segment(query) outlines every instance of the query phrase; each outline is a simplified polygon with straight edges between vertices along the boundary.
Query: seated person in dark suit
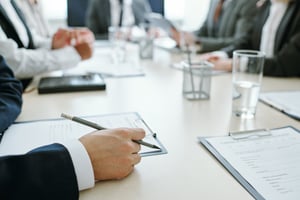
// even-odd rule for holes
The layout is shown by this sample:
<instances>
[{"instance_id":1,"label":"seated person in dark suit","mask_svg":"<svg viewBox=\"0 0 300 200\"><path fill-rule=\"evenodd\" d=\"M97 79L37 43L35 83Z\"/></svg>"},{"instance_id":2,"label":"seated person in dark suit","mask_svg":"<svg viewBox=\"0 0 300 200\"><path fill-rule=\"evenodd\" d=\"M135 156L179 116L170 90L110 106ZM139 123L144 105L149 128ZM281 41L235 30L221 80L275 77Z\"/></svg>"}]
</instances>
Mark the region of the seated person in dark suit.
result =
<instances>
[{"instance_id":1,"label":"seated person in dark suit","mask_svg":"<svg viewBox=\"0 0 300 200\"><path fill-rule=\"evenodd\" d=\"M232 60L223 58L227 56L231 57L233 51L237 49L248 49L259 50L265 52L266 56L264 68L264 75L271 76L281 76L285 77L296 76L300 76L300 31L300 1L296 0L261 0L258 8L259 12L255 23L253 32L246 42L236 45L232 45L224 50L224 56L209 56L208 59L215 64L215 69L226 70L231 71L232 67Z\"/></svg>"},{"instance_id":2,"label":"seated person in dark suit","mask_svg":"<svg viewBox=\"0 0 300 200\"><path fill-rule=\"evenodd\" d=\"M202 53L219 50L230 45L234 43L240 43L245 40L249 32L252 28L252 22L255 15L256 9L255 5L257 0L211 0L210 7L208 12L207 17L204 23L198 31L192 32L183 32L184 41L189 44L198 44L200 46L197 50L198 53ZM172 29L171 32L171 36L177 43L177 45L181 45L181 35L179 31Z\"/></svg>"},{"instance_id":3,"label":"seated person in dark suit","mask_svg":"<svg viewBox=\"0 0 300 200\"><path fill-rule=\"evenodd\" d=\"M0 157L0 199L29 199L34 200L75 199L79 199L79 190L90 188L94 186L95 180L99 180L118 179L126 177L133 169L135 164L139 163L141 158L137 153L140 149L140 145L132 141L141 139L146 135L142 129L110 129L112 130L96 131L86 135L77 140L67 142L63 144L53 144L37 148L23 155L9 155ZM5 130L13 122L20 112L22 103L22 87L19 81L13 78L12 72L7 66L2 56L0 58L0 132L5 134Z\"/></svg>"},{"instance_id":4,"label":"seated person in dark suit","mask_svg":"<svg viewBox=\"0 0 300 200\"><path fill-rule=\"evenodd\" d=\"M137 26L141 23L145 22L145 15L151 12L151 7L148 0L91 0L88 7L86 20L86 24L89 29L91 29L96 36L96 38L103 39L108 39L108 30L109 26L123 26L128 27Z\"/></svg>"}]
</instances>

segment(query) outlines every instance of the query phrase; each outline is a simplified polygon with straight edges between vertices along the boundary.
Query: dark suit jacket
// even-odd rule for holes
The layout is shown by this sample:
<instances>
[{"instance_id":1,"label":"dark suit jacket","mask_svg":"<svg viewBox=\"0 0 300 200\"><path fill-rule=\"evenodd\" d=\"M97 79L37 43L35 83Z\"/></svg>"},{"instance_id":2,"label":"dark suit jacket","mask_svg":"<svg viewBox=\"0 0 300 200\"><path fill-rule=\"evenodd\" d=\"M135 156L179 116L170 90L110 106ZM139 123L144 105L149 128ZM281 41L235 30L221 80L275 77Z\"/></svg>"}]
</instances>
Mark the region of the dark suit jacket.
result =
<instances>
[{"instance_id":1,"label":"dark suit jacket","mask_svg":"<svg viewBox=\"0 0 300 200\"><path fill-rule=\"evenodd\" d=\"M205 21L201 28L198 31L194 32L202 46L201 53L212 51L219 50L234 43L238 44L246 40L249 33L253 27L253 20L256 13L256 0L226 0L224 4L225 9L223 10L219 19L219 23L215 24L214 21L214 16L215 10L219 0L211 0L210 7Z\"/></svg>"},{"instance_id":2,"label":"dark suit jacket","mask_svg":"<svg viewBox=\"0 0 300 200\"><path fill-rule=\"evenodd\" d=\"M38 148L24 155L5 156L0 158L0 199L5 200L17 200L21 199L40 200L53 200L60 199L69 200L78 199L79 197L78 187L74 168L69 154L65 147L59 144L54 144Z\"/></svg>"},{"instance_id":3,"label":"dark suit jacket","mask_svg":"<svg viewBox=\"0 0 300 200\"><path fill-rule=\"evenodd\" d=\"M281 76L285 77L292 76L300 76L300 0L294 0L289 3L288 8L280 24L276 34L275 42L274 57L265 59L264 71L264 75L271 76ZM226 50L229 55L232 55L233 50L238 49L251 49L258 50L260 49L260 45L262 30L268 16L271 3L267 0L265 4L261 7L260 7L251 37L248 38L247 42L239 45L234 45Z\"/></svg>"},{"instance_id":4,"label":"dark suit jacket","mask_svg":"<svg viewBox=\"0 0 300 200\"><path fill-rule=\"evenodd\" d=\"M111 24L111 13L110 0L90 0L90 1L87 12L86 23L87 27L91 29L93 31L97 38L101 38L102 37L107 39L108 29L108 28ZM135 25L139 25L140 23L145 22L145 14L150 13L151 11L151 7L148 1L149 0L132 0L132 8L135 20Z\"/></svg>"},{"instance_id":5,"label":"dark suit jacket","mask_svg":"<svg viewBox=\"0 0 300 200\"><path fill-rule=\"evenodd\" d=\"M24 155L6 156L0 158L0 200L9 200L30 199L35 200L47 199L51 200L58 199L78 199L79 195L75 171L68 151L61 144L55 144L38 148ZM2 57L0 55L0 132L3 132L16 118L20 112L22 101L22 88L20 82L13 78L13 75L11 71L7 66Z\"/></svg>"},{"instance_id":6,"label":"dark suit jacket","mask_svg":"<svg viewBox=\"0 0 300 200\"><path fill-rule=\"evenodd\" d=\"M19 114L21 109L22 103L22 87L20 83L20 82L13 78L13 73L7 66L2 56L0 56L0 133L2 133L9 125L13 123ZM1 135L0 138L1 140Z\"/></svg>"}]
</instances>

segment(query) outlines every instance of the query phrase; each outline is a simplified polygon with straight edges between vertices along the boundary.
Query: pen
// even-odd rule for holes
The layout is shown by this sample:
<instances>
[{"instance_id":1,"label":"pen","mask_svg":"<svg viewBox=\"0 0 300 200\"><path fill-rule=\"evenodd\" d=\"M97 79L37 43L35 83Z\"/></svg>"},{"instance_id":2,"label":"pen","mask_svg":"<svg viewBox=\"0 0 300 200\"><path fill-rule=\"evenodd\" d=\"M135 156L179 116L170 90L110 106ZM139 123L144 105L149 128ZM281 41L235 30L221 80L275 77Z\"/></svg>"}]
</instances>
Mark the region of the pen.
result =
<instances>
[{"instance_id":1,"label":"pen","mask_svg":"<svg viewBox=\"0 0 300 200\"><path fill-rule=\"evenodd\" d=\"M93 122L91 122L87 120L74 116L69 115L62 113L61 116L62 117L79 123L96 129L99 130L105 130L106 128L99 125ZM148 143L142 140L132 140L135 142L141 145L142 145L152 148L159 149L161 148L153 144Z\"/></svg>"}]
</instances>

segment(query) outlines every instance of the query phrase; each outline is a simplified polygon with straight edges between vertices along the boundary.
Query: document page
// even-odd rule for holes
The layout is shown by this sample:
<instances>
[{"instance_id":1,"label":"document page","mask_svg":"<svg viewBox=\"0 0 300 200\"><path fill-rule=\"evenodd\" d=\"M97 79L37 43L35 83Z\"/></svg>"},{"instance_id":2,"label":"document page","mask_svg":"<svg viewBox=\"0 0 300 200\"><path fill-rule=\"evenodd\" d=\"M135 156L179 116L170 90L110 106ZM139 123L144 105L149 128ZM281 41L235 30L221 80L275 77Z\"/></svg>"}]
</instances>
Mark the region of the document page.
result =
<instances>
[{"instance_id":1,"label":"document page","mask_svg":"<svg viewBox=\"0 0 300 200\"><path fill-rule=\"evenodd\" d=\"M99 73L106 77L123 77L140 76L144 76L145 73L140 63L137 47L128 44L125 51L123 53L124 61L118 61L118 55L122 53L118 51L114 49L113 50L113 46L104 48L98 47L93 50L95 50L91 59L86 60L79 63L78 67L63 71L65 74L82 73Z\"/></svg>"},{"instance_id":2,"label":"document page","mask_svg":"<svg viewBox=\"0 0 300 200\"><path fill-rule=\"evenodd\" d=\"M229 136L223 137L206 138L206 139L238 173L266 199L269 200L300 200L300 134L292 128L288 127L286 128L272 130L270 136L258 137L236 140Z\"/></svg>"},{"instance_id":3,"label":"document page","mask_svg":"<svg viewBox=\"0 0 300 200\"><path fill-rule=\"evenodd\" d=\"M57 119L53 120L48 120L19 123L13 125L5 132L0 145L0 155L22 154L42 145L51 144L57 142L62 142L71 139L77 139L86 134L95 131L95 129L89 127L70 120L62 119ZM138 114L133 112L134 113L127 113L102 115L91 117L81 117L87 120L94 122L106 128L118 128L122 127L131 128L143 128L146 132L146 137L142 140L162 148L160 150L151 148L141 145L141 149L140 153L142 156L166 153L166 150L156 137L156 134L152 132L152 131Z\"/></svg>"},{"instance_id":4,"label":"document page","mask_svg":"<svg viewBox=\"0 0 300 200\"><path fill-rule=\"evenodd\" d=\"M273 92L263 93L260 95L260 99L264 102L278 109L295 118L300 120L300 91L287 91L283 92Z\"/></svg>"}]
</instances>

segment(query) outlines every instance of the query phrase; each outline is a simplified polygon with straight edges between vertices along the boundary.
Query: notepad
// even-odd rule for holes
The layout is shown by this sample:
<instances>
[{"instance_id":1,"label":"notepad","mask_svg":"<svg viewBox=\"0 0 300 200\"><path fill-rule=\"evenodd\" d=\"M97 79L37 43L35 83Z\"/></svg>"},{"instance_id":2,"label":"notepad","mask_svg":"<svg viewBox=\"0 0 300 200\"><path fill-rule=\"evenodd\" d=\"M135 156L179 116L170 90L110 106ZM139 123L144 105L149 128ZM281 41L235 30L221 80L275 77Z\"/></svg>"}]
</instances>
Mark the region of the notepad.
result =
<instances>
[{"instance_id":1,"label":"notepad","mask_svg":"<svg viewBox=\"0 0 300 200\"><path fill-rule=\"evenodd\" d=\"M212 137L201 137L199 140L245 188L255 199L280 200L299 200L300 194L300 136L299 131L292 127L284 127L276 129L252 131L250 135L246 132L246 137L235 138L230 136Z\"/></svg>"},{"instance_id":2,"label":"notepad","mask_svg":"<svg viewBox=\"0 0 300 200\"><path fill-rule=\"evenodd\" d=\"M100 90L104 90L106 89L106 85L103 78L98 74L89 74L85 75L72 75L68 76L50 77L42 77L38 85L38 93L41 94L55 93L64 92L68 92L87 91Z\"/></svg>"},{"instance_id":3,"label":"notepad","mask_svg":"<svg viewBox=\"0 0 300 200\"><path fill-rule=\"evenodd\" d=\"M300 91L282 91L280 92L273 92L261 93L260 96L260 100L269 105L294 118L300 120Z\"/></svg>"},{"instance_id":4,"label":"notepad","mask_svg":"<svg viewBox=\"0 0 300 200\"><path fill-rule=\"evenodd\" d=\"M58 142L63 142L72 139L79 138L85 134L95 131L95 129L89 127L72 121L59 118L61 119L42 120L38 121L22 122L14 124L6 130L2 139L0 147L0 155L7 155L22 154L40 146ZM131 112L129 113L119 113L85 117L81 117L83 118L101 125L107 128L117 128L121 127L132 128L143 128L146 133L146 137L142 140L160 147L160 149L154 149L141 145L141 151L139 152L141 156L150 156L168 153L166 149L158 139L157 134L152 131L138 113Z\"/></svg>"}]
</instances>

